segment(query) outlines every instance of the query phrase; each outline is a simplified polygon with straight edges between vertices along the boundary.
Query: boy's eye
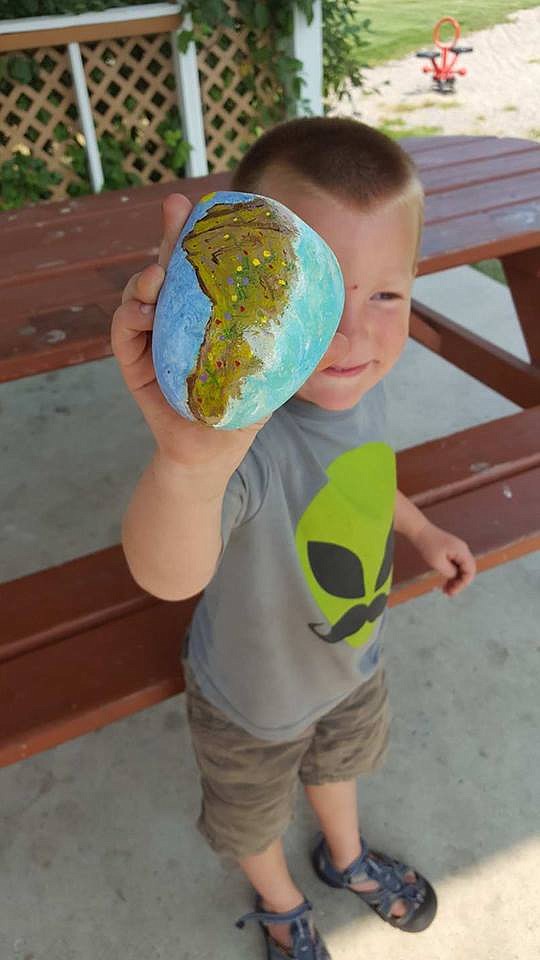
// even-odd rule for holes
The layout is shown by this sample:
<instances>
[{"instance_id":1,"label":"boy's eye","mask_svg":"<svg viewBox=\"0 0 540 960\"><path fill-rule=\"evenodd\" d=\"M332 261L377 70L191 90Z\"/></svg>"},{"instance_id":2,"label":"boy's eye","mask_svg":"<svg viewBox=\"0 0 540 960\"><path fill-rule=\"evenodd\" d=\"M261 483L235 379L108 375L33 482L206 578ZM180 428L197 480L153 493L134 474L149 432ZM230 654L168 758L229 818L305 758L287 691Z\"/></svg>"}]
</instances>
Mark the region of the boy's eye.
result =
<instances>
[{"instance_id":1,"label":"boy's eye","mask_svg":"<svg viewBox=\"0 0 540 960\"><path fill-rule=\"evenodd\" d=\"M400 299L400 295L396 293L389 291L379 291L373 295L372 299L388 301L389 300Z\"/></svg>"}]
</instances>

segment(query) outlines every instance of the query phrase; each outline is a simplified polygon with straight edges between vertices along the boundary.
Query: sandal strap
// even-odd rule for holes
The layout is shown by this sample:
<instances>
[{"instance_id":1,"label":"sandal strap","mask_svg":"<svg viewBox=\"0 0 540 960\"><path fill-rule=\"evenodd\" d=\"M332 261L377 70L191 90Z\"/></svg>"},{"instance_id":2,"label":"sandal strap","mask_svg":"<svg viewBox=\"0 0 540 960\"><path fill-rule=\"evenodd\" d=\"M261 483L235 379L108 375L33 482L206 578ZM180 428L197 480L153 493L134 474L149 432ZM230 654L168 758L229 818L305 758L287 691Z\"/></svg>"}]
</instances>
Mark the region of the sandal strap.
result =
<instances>
[{"instance_id":1,"label":"sandal strap","mask_svg":"<svg viewBox=\"0 0 540 960\"><path fill-rule=\"evenodd\" d=\"M243 928L246 922L253 920L267 924L290 924L298 920L307 912L313 909L312 903L305 899L302 904L290 911L282 913L275 913L259 910L245 914L235 924L239 929Z\"/></svg>"},{"instance_id":2,"label":"sandal strap","mask_svg":"<svg viewBox=\"0 0 540 960\"><path fill-rule=\"evenodd\" d=\"M236 923L237 927L242 928L247 921L255 920L262 924L289 924L292 941L292 950L291 957L306 960L324 960L329 957L316 931L312 929L305 914L313 909L312 902L305 900L298 907L290 911L282 913L274 913L258 909L241 917ZM257 907L260 900L258 896Z\"/></svg>"},{"instance_id":3,"label":"sandal strap","mask_svg":"<svg viewBox=\"0 0 540 960\"><path fill-rule=\"evenodd\" d=\"M390 917L393 904L400 899L407 903L408 909L405 915L398 920L405 925L412 915L423 902L425 894L425 886L418 874L416 883L405 882L404 877L412 868L384 854L371 850L363 836L360 836L361 852L343 871L334 871L345 886L368 879L376 881L379 885L378 889L371 891L364 891L359 894L365 902L375 907L380 914L386 918ZM324 841L325 860L331 865L331 857Z\"/></svg>"}]
</instances>

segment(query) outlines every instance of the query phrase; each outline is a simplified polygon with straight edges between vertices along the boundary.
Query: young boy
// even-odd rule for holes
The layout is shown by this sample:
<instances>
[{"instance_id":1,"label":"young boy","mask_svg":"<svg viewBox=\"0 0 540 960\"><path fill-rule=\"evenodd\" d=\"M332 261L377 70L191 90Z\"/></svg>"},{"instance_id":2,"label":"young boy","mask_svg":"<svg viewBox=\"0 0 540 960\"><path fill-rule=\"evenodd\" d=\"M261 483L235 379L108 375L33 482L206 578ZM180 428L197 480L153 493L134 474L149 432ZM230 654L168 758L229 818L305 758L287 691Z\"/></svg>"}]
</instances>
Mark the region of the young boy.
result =
<instances>
[{"instance_id":1,"label":"young boy","mask_svg":"<svg viewBox=\"0 0 540 960\"><path fill-rule=\"evenodd\" d=\"M312 854L314 868L325 883L354 892L394 927L414 932L427 928L436 913L436 896L429 882L414 869L370 848L358 825L356 777L380 766L387 746L389 719L380 634L391 583L393 528L407 535L427 562L444 576L447 596L455 595L472 581L476 566L466 543L434 525L396 488L395 457L386 437L383 379L404 350L422 221L422 191L414 166L399 146L379 132L354 121L332 117L291 120L270 130L248 151L234 174L233 188L275 198L294 211L326 240L339 260L347 291L340 326L322 362L299 391L268 419L244 430L222 431L182 419L167 405L156 383L151 356L153 310L172 248L191 207L186 198L172 194L164 204L164 235L158 263L130 279L112 325L113 348L127 384L155 436L156 452L135 490L124 519L123 546L131 571L143 588L164 599L177 600L205 591L193 617L185 653L187 709L203 794L198 827L217 854L237 861L257 892L255 912L239 920L259 920L270 959L328 960L329 954L309 914L312 908L288 872L281 840L291 816L298 777L323 831Z\"/></svg>"}]
</instances>

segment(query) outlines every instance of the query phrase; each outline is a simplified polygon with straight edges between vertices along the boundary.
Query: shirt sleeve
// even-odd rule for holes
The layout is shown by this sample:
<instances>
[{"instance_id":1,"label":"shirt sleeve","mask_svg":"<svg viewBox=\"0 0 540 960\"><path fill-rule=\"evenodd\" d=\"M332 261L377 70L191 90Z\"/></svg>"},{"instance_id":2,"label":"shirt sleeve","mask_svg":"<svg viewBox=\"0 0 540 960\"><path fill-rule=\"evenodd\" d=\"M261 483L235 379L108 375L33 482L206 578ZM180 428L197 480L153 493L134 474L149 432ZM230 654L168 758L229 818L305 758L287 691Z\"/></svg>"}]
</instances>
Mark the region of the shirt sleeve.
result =
<instances>
[{"instance_id":1,"label":"shirt sleeve","mask_svg":"<svg viewBox=\"0 0 540 960\"><path fill-rule=\"evenodd\" d=\"M256 448L256 440L242 462L231 477L227 486L223 500L221 522L221 531L222 543L218 563L220 562L233 531L240 526L252 519L260 509L264 501L268 484L268 466L267 461L262 451Z\"/></svg>"}]
</instances>

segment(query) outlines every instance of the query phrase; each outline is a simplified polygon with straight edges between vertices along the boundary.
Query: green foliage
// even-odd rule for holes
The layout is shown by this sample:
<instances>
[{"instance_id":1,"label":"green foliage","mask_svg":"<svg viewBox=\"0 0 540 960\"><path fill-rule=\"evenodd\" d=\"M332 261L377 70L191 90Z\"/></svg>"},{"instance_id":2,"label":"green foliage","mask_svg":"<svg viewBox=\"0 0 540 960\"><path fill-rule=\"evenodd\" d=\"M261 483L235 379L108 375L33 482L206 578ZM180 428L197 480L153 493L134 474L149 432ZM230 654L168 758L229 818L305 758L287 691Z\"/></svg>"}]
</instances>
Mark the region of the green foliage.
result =
<instances>
[{"instance_id":1,"label":"green foliage","mask_svg":"<svg viewBox=\"0 0 540 960\"><path fill-rule=\"evenodd\" d=\"M0 0L0 19L10 19L69 14L80 14L89 12L106 10L112 7L120 7L132 5L133 0ZM155 2L155 0L136 0L140 4Z\"/></svg>"},{"instance_id":2,"label":"green foliage","mask_svg":"<svg viewBox=\"0 0 540 960\"><path fill-rule=\"evenodd\" d=\"M251 133L283 119L294 112L297 101L301 100L303 81L301 77L302 62L290 55L290 44L293 32L293 12L295 4L305 15L309 24L313 18L313 0L238 0L239 21L231 20L225 0L186 0L184 7L192 16L194 30L180 32L178 42L179 49L183 52L198 33L207 36L219 25L234 27L249 27L248 42L251 64L246 64L246 87L252 91L252 104L257 115L249 127ZM358 87L362 84L363 51L368 44L361 34L369 32L370 21L362 16L362 0L323 0L323 19L324 23L323 44L324 94L343 92L347 81ZM278 82L270 103L256 94L253 69L267 63ZM270 45L260 46L260 31L269 31Z\"/></svg>"},{"instance_id":3,"label":"green foliage","mask_svg":"<svg viewBox=\"0 0 540 960\"><path fill-rule=\"evenodd\" d=\"M98 145L104 177L104 189L121 189L140 184L142 179L136 174L123 168L126 156L133 152L140 154L141 150L140 146L124 128L119 128L120 137L114 137L111 133L106 133L98 139ZM67 189L70 196L77 196L91 192L91 187L86 154L84 147L74 140L66 146L65 155L71 169L78 175L78 180L70 184Z\"/></svg>"},{"instance_id":4,"label":"green foliage","mask_svg":"<svg viewBox=\"0 0 540 960\"><path fill-rule=\"evenodd\" d=\"M361 16L362 5L361 0L323 0L323 21L324 25L323 46L323 71L325 96L331 93L341 96L346 92L347 80L354 87L361 86L363 81L362 68L366 67L363 54L364 50L369 47L369 40L362 37L362 32L370 33L371 20Z\"/></svg>"},{"instance_id":5,"label":"green foliage","mask_svg":"<svg viewBox=\"0 0 540 960\"><path fill-rule=\"evenodd\" d=\"M10 81L25 84L30 84L38 79L39 73L39 67L35 60L27 55L16 53L0 57L0 87Z\"/></svg>"},{"instance_id":6,"label":"green foliage","mask_svg":"<svg viewBox=\"0 0 540 960\"><path fill-rule=\"evenodd\" d=\"M307 113L307 105L302 99L302 62L291 55L294 5L298 6L310 23L313 18L313 0L237 0L238 20L230 16L226 0L185 0L183 9L192 16L193 30L179 32L178 47L184 53L191 41L200 43L218 27L248 28L247 40L249 55L240 66L241 80L235 84L239 95L249 94L251 111L243 117L247 138L238 144L239 151L244 152L253 135L294 113L298 102ZM342 93L347 80L357 87L362 83L362 52L367 43L359 35L369 31L369 21L359 14L364 0L323 0L324 34L324 93ZM31 156L18 155L2 165L3 204L5 190L12 205L49 197L51 187L62 178L48 169L46 163ZM105 189L124 188L140 182L138 175L125 168L126 156L143 153L135 127L118 126L115 135L105 134L98 143L103 168ZM82 13L129 5L133 0L0 0L0 19ZM87 194L91 189L85 150L74 137L67 118L55 126L54 139L63 147L63 160L77 174L77 180L67 188L71 195ZM0 95L9 93L17 82L39 91L42 84L39 64L26 54L11 54L0 57ZM179 176L183 173L191 148L183 136L177 111L170 111L156 130L167 147L164 163ZM226 69L222 74L223 91L216 88L210 93L217 101L226 99L228 83L235 75ZM23 111L29 107L29 99L22 90L16 105ZM137 106L132 97L132 103L125 102L128 113ZM42 108L40 121L47 122L46 110ZM261 68L272 78L262 81Z\"/></svg>"},{"instance_id":7,"label":"green foliage","mask_svg":"<svg viewBox=\"0 0 540 960\"><path fill-rule=\"evenodd\" d=\"M48 199L51 195L51 187L61 182L62 177L57 173L50 171L43 160L16 152L10 159L3 162L0 166L0 210L6 210L19 207L24 203Z\"/></svg>"},{"instance_id":8,"label":"green foliage","mask_svg":"<svg viewBox=\"0 0 540 960\"><path fill-rule=\"evenodd\" d=\"M502 284L507 284L507 282L504 270L499 260L493 259L487 259L472 265L475 269Z\"/></svg>"}]
</instances>

